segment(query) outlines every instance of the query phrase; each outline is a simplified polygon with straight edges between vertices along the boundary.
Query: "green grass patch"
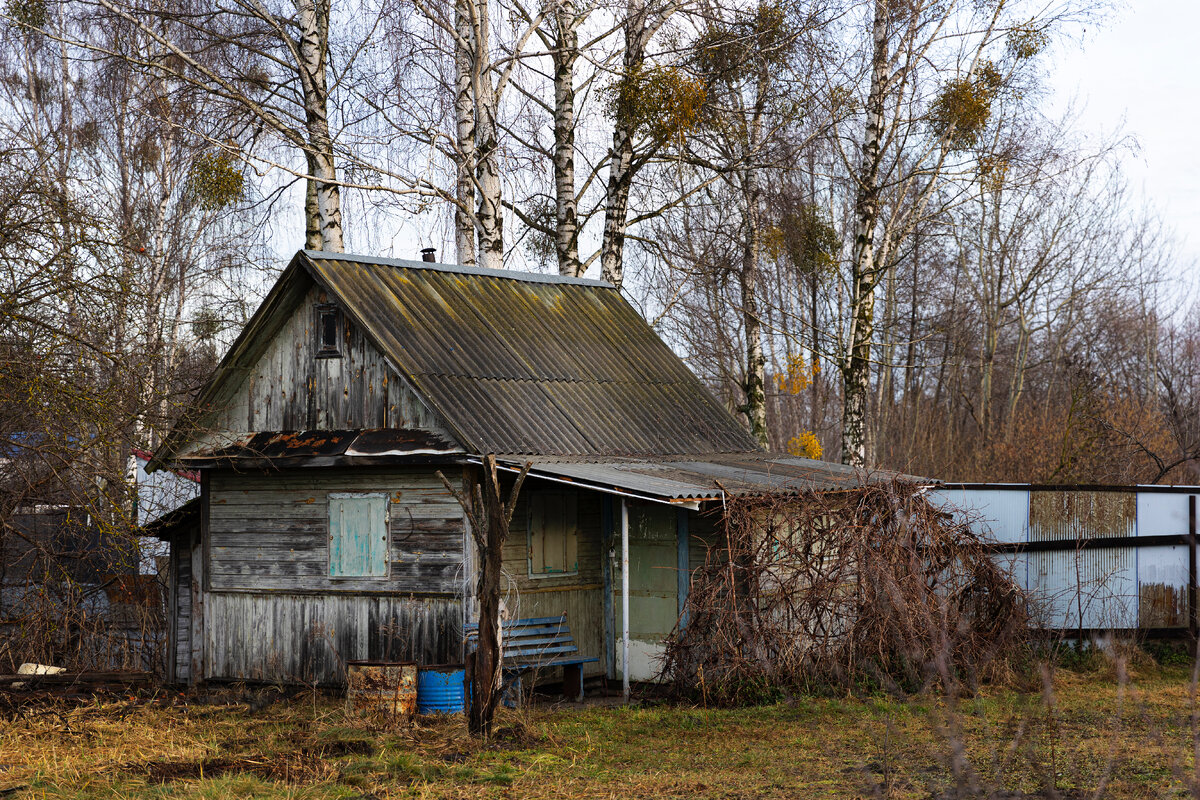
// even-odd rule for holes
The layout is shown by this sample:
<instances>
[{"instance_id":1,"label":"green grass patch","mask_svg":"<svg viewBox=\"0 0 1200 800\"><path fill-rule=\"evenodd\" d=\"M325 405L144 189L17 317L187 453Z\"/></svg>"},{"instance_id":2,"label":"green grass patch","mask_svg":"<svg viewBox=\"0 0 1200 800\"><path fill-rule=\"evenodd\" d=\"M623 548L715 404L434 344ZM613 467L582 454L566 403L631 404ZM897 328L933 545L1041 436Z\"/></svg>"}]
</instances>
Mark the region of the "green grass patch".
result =
<instances>
[{"instance_id":1,"label":"green grass patch","mask_svg":"<svg viewBox=\"0 0 1200 800\"><path fill-rule=\"evenodd\" d=\"M346 798L640 797L753 798L936 797L962 784L982 795L1003 791L1011 796L1092 795L1101 786L1108 798L1171 796L1190 790L1194 741L1189 667L1148 665L1136 667L1129 682L1118 687L1114 671L1090 664L1082 671L1058 671L1049 705L1039 685L989 689L950 706L937 697L796 698L740 710L658 705L502 712L493 742L469 738L460 719L420 719L412 726L354 718L335 700L280 703L253 712L245 705L162 707L137 701L46 709L0 724L0 791L24 786L10 796L71 800L87 798L210 798L249 797L327 800Z\"/></svg>"}]
</instances>

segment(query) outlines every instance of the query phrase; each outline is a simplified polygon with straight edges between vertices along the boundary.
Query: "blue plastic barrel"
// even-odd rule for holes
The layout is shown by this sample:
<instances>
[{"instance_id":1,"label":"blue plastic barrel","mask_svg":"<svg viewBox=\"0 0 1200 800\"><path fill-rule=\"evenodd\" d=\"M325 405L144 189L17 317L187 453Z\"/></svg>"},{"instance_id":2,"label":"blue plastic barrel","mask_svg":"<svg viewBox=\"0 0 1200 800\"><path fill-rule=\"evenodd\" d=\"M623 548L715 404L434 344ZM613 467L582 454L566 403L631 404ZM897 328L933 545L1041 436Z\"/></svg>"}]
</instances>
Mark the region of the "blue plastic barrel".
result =
<instances>
[{"instance_id":1,"label":"blue plastic barrel","mask_svg":"<svg viewBox=\"0 0 1200 800\"><path fill-rule=\"evenodd\" d=\"M420 714L454 714L463 712L465 702L464 669L462 665L435 665L433 666L421 666L418 671L417 682L417 709Z\"/></svg>"}]
</instances>

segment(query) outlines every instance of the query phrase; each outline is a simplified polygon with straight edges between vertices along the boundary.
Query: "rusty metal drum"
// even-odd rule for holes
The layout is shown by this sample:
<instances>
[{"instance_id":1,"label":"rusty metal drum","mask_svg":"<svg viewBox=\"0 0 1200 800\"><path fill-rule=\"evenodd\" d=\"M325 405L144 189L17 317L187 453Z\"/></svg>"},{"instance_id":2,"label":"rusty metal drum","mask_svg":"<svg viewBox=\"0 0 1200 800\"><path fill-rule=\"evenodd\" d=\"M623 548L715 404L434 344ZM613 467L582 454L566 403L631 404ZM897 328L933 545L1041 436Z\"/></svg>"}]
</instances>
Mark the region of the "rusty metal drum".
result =
<instances>
[{"instance_id":1,"label":"rusty metal drum","mask_svg":"<svg viewBox=\"0 0 1200 800\"><path fill-rule=\"evenodd\" d=\"M347 679L347 708L352 711L380 714L410 718L417 710L417 664L409 662L350 661L346 663Z\"/></svg>"}]
</instances>

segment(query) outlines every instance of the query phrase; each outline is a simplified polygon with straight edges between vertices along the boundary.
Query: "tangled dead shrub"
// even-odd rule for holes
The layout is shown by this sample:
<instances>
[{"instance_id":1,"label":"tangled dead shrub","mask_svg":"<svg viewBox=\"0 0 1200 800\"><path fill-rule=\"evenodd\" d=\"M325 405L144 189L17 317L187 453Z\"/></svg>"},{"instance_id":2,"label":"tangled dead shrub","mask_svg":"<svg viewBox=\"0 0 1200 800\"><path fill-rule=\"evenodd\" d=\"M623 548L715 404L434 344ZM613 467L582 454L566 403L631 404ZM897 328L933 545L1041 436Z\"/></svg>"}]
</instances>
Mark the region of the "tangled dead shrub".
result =
<instances>
[{"instance_id":1,"label":"tangled dead shrub","mask_svg":"<svg viewBox=\"0 0 1200 800\"><path fill-rule=\"evenodd\" d=\"M711 548L704 567L694 573L684 615L685 624L671 635L664 658L663 676L678 694L717 704L756 702L791 692L842 691L877 687L912 690L976 679L998 666L1024 638L1028 616L1026 596L993 559L989 545L924 497L916 485L889 481L847 491L730 499L724 519L728 548Z\"/></svg>"}]
</instances>

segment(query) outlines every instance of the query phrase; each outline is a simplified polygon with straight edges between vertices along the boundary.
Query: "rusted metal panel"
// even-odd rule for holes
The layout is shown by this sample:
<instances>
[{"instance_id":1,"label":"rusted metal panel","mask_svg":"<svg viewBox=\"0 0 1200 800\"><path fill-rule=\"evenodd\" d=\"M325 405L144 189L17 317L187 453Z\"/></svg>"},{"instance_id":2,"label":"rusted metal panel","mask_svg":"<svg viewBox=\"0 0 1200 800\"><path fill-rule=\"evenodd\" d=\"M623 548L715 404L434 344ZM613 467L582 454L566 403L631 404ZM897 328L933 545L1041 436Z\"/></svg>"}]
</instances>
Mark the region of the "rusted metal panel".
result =
<instances>
[{"instance_id":1,"label":"rusted metal panel","mask_svg":"<svg viewBox=\"0 0 1200 800\"><path fill-rule=\"evenodd\" d=\"M266 431L249 433L178 456L175 462L195 467L279 468L294 466L316 467L369 465L379 463L405 463L404 459L426 462L440 457L451 463L464 452L459 446L436 433L419 429L386 428L359 430Z\"/></svg>"},{"instance_id":2,"label":"rusted metal panel","mask_svg":"<svg viewBox=\"0 0 1200 800\"><path fill-rule=\"evenodd\" d=\"M1030 493L1029 510L1030 541L1057 541L1094 538L1135 536L1137 531L1137 496L1132 493L1089 491L1035 490Z\"/></svg>"},{"instance_id":3,"label":"rusted metal panel","mask_svg":"<svg viewBox=\"0 0 1200 800\"><path fill-rule=\"evenodd\" d=\"M1138 553L1139 606L1138 621L1140 627L1155 628L1188 627L1188 555L1186 546L1140 548Z\"/></svg>"},{"instance_id":4,"label":"rusted metal panel","mask_svg":"<svg viewBox=\"0 0 1200 800\"><path fill-rule=\"evenodd\" d=\"M970 485L939 488L930 493L937 501L954 509L978 512L984 529L1001 532L996 538L1008 548L994 557L1007 565L1017 583L1031 592L1039 610L1035 623L1058 629L1187 629L1189 621L1189 487L1096 487L1087 489L1020 485ZM1020 540L1018 531L1024 526L1031 532L1026 541ZM1027 497L1028 514L1020 513Z\"/></svg>"},{"instance_id":5,"label":"rusted metal panel","mask_svg":"<svg viewBox=\"0 0 1200 800\"><path fill-rule=\"evenodd\" d=\"M347 680L347 710L354 712L409 718L416 714L417 707L417 679L418 665L414 662L395 662L349 661L346 666Z\"/></svg>"}]
</instances>

